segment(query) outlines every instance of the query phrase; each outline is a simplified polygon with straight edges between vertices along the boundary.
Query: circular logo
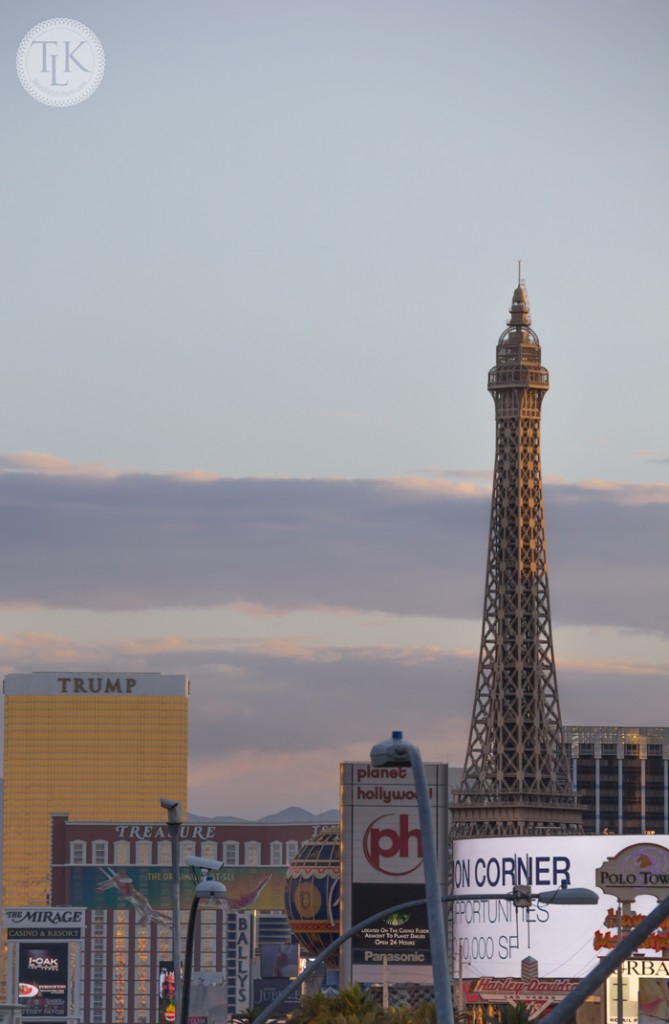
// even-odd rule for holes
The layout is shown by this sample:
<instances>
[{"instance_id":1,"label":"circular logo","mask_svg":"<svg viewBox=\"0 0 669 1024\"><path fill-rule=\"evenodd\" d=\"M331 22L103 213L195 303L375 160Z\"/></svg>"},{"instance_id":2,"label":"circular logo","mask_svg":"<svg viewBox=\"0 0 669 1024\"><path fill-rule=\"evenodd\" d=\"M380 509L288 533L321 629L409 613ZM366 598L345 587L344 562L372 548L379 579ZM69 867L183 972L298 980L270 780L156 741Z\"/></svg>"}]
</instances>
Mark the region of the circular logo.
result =
<instances>
[{"instance_id":1,"label":"circular logo","mask_svg":"<svg viewBox=\"0 0 669 1024\"><path fill-rule=\"evenodd\" d=\"M104 74L105 58L101 43L93 31L82 23L67 18L56 18L41 22L32 28L22 40L17 53L17 73L22 85L33 98L44 104L58 107L75 105L87 99L97 88Z\"/></svg>"},{"instance_id":2,"label":"circular logo","mask_svg":"<svg viewBox=\"0 0 669 1024\"><path fill-rule=\"evenodd\" d=\"M396 876L408 875L415 871L423 862L422 842L420 827L411 827L409 815L405 813L390 813L380 816L370 823L363 836L362 845L365 858L374 871L387 875Z\"/></svg>"},{"instance_id":3,"label":"circular logo","mask_svg":"<svg viewBox=\"0 0 669 1024\"><path fill-rule=\"evenodd\" d=\"M301 917L307 919L311 919L315 918L319 911L322 903L322 899L318 890L314 884L310 882L303 882L298 885L294 897L296 906Z\"/></svg>"}]
</instances>

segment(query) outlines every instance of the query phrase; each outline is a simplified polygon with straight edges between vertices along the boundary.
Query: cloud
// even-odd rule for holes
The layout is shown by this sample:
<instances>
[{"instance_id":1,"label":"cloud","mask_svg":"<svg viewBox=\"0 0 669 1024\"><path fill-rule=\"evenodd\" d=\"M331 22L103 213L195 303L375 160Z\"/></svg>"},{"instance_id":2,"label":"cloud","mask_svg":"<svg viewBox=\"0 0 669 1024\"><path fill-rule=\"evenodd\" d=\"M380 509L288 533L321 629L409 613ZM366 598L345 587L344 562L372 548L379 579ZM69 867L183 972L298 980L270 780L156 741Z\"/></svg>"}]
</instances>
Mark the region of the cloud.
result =
<instances>
[{"instance_id":1,"label":"cloud","mask_svg":"<svg viewBox=\"0 0 669 1024\"><path fill-rule=\"evenodd\" d=\"M634 453L639 457L644 459L651 463L663 465L669 464L669 452L662 452L647 450L640 450Z\"/></svg>"},{"instance_id":2,"label":"cloud","mask_svg":"<svg viewBox=\"0 0 669 1024\"><path fill-rule=\"evenodd\" d=\"M317 812L338 806L338 765L344 760L366 760L372 744L398 728L419 743L424 759L463 764L476 681L476 652L444 650L435 646L310 647L298 638L284 643L261 637L245 641L210 638L163 637L87 645L53 635L33 634L0 638L4 671L31 671L65 665L87 671L100 664L171 673L186 673L191 677L189 765L190 809L199 814L235 814L254 818L294 803ZM570 724L646 724L664 720L669 667L570 660L558 664L563 721Z\"/></svg>"},{"instance_id":3,"label":"cloud","mask_svg":"<svg viewBox=\"0 0 669 1024\"><path fill-rule=\"evenodd\" d=\"M280 611L303 608L342 608L410 615L479 619L482 599L490 496L471 480L195 479L175 475L14 472L0 472L1 553L0 603L95 610L253 605ZM555 482L545 485L553 615L558 622L666 631L669 546L665 541L669 487L595 483L579 485Z\"/></svg>"},{"instance_id":4,"label":"cloud","mask_svg":"<svg viewBox=\"0 0 669 1024\"><path fill-rule=\"evenodd\" d=\"M22 452L0 454L0 471L38 473L47 475L109 476L118 475L118 471L113 470L107 463L77 464L62 458L43 453L24 451Z\"/></svg>"}]
</instances>

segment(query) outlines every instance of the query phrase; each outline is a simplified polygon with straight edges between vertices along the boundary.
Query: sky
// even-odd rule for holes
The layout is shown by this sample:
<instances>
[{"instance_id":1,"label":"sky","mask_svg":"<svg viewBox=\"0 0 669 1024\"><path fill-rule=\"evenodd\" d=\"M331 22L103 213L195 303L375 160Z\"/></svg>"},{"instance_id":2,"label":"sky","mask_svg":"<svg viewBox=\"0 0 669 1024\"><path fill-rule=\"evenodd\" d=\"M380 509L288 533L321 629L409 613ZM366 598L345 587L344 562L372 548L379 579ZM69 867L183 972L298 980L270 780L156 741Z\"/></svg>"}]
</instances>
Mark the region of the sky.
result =
<instances>
[{"instance_id":1,"label":"sky","mask_svg":"<svg viewBox=\"0 0 669 1024\"><path fill-rule=\"evenodd\" d=\"M2 672L105 669L183 672L191 678L189 811L256 818L294 804L317 813L337 806L339 762L366 759L371 745L399 728L427 759L462 764L474 695L482 607L494 442L494 407L485 385L521 265L552 388L543 405L542 452L555 651L565 724L668 725L669 490L667 181L669 177L667 115L669 7L664 0L165 0L10 0L0 11L0 110L5 138L0 173L0 318L4 384L0 418L0 659ZM88 100L64 109L39 103L23 89L16 72L16 49L33 25L55 16L81 21L96 33L106 53L105 77Z\"/></svg>"}]
</instances>

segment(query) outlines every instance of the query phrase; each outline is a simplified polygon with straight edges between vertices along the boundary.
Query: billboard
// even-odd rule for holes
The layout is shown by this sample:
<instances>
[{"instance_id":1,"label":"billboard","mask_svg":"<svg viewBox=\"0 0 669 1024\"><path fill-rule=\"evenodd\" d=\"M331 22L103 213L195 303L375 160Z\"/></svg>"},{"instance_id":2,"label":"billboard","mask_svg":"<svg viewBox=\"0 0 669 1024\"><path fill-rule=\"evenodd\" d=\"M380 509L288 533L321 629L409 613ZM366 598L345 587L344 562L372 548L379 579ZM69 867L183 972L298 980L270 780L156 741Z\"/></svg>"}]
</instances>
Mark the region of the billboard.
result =
<instances>
[{"instance_id":1,"label":"billboard","mask_svg":"<svg viewBox=\"0 0 669 1024\"><path fill-rule=\"evenodd\" d=\"M428 921L426 905L391 913L357 932L351 941L353 963L369 965L398 964L427 965L431 963ZM361 922L387 908L389 904L388 890L382 885L352 883L353 925ZM424 885L408 884L397 884L392 891L392 903L396 904L425 898Z\"/></svg>"},{"instance_id":2,"label":"billboard","mask_svg":"<svg viewBox=\"0 0 669 1024\"><path fill-rule=\"evenodd\" d=\"M346 763L341 766L342 794L342 881L343 931L383 910L405 902L425 898L422 838L412 768L402 766L376 767L368 763ZM385 965L393 967L394 981L426 981L430 972L430 951L426 909L421 907L390 914L355 935L351 942L342 948L342 983L378 980ZM439 859L441 881L445 888L445 870L447 841L448 767L442 764L426 764L425 769Z\"/></svg>"},{"instance_id":3,"label":"billboard","mask_svg":"<svg viewBox=\"0 0 669 1024\"><path fill-rule=\"evenodd\" d=\"M288 979L282 978L254 979L253 986L253 1006L261 1008L267 1006L276 999L279 995L290 983ZM290 994L276 1010L277 1016L284 1016L299 1008L302 1000L302 995L299 988Z\"/></svg>"},{"instance_id":4,"label":"billboard","mask_svg":"<svg viewBox=\"0 0 669 1024\"><path fill-rule=\"evenodd\" d=\"M159 1024L174 1024L176 1017L176 997L174 965L173 961L164 961L162 959L159 963Z\"/></svg>"},{"instance_id":5,"label":"billboard","mask_svg":"<svg viewBox=\"0 0 669 1024\"><path fill-rule=\"evenodd\" d=\"M171 926L172 886L172 871L170 867L113 865L96 867L84 866L70 867L70 898L80 906L93 909L126 910L134 908L142 920ZM221 904L229 910L284 910L285 867L243 867L226 867L215 876L227 887ZM180 903L182 910L188 910L192 902L195 886L191 869L185 867L179 874Z\"/></svg>"},{"instance_id":6,"label":"billboard","mask_svg":"<svg viewBox=\"0 0 669 1024\"><path fill-rule=\"evenodd\" d=\"M274 978L291 979L297 977L299 972L298 957L298 944L294 942L269 943L264 941L260 946L261 974L261 979L270 979Z\"/></svg>"},{"instance_id":7,"label":"billboard","mask_svg":"<svg viewBox=\"0 0 669 1024\"><path fill-rule=\"evenodd\" d=\"M520 977L522 960L530 956L538 961L538 974L544 978L581 978L618 943L618 897L598 886L616 884L617 876L609 869L620 857L626 865L624 883L639 892L633 904L624 902L621 921L623 932L631 930L657 903L657 896L643 892L644 886L661 879L663 872L655 867L666 860L669 844L662 836L618 836L520 837L457 840L453 845L453 894L462 896L452 905L455 948L462 956L464 977ZM563 884L595 890L600 896L598 905L552 906L533 902L529 908L515 908L511 902L493 897L510 892L516 884L531 886L533 892L556 890ZM644 942L634 956L656 958L669 948L669 920ZM669 892L669 874L664 876Z\"/></svg>"},{"instance_id":8,"label":"billboard","mask_svg":"<svg viewBox=\"0 0 669 1024\"><path fill-rule=\"evenodd\" d=\"M23 1007L22 1018L67 1018L69 998L68 994L69 976L69 948L67 943L44 942L38 946L22 942L19 947L18 988L18 1003Z\"/></svg>"}]
</instances>

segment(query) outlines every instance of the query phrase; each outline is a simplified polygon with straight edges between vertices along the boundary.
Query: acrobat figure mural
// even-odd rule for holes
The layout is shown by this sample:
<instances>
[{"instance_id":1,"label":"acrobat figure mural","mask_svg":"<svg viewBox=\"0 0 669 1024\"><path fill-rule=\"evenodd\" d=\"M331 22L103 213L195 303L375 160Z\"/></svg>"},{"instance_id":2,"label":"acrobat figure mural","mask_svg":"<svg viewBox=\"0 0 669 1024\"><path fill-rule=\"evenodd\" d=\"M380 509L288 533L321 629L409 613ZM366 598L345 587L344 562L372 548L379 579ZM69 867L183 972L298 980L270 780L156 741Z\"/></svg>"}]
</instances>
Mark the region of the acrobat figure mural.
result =
<instances>
[{"instance_id":1,"label":"acrobat figure mural","mask_svg":"<svg viewBox=\"0 0 669 1024\"><path fill-rule=\"evenodd\" d=\"M106 879L96 886L96 891L100 892L114 888L118 890L119 894L135 909L137 916L137 923L141 925L153 921L171 927L172 919L171 913L164 912L154 909L147 898L136 889L127 873L123 871L114 872L109 868L100 868Z\"/></svg>"},{"instance_id":2,"label":"acrobat figure mural","mask_svg":"<svg viewBox=\"0 0 669 1024\"><path fill-rule=\"evenodd\" d=\"M96 893L114 888L137 912L137 924L142 924L154 921L160 924L171 926L172 917L170 912L157 910L152 906L147 897L137 890L128 874L123 870L115 872L109 867L99 869L106 878L96 886ZM236 895L230 894L208 902L231 912L239 912L250 909L273 876L267 873L251 889L238 891Z\"/></svg>"}]
</instances>

